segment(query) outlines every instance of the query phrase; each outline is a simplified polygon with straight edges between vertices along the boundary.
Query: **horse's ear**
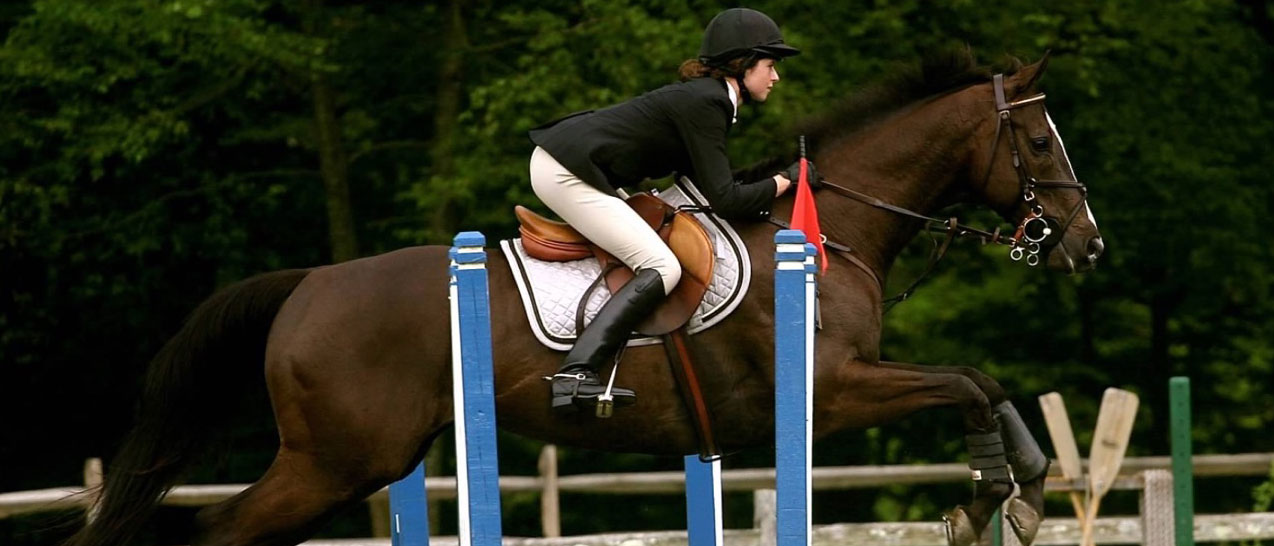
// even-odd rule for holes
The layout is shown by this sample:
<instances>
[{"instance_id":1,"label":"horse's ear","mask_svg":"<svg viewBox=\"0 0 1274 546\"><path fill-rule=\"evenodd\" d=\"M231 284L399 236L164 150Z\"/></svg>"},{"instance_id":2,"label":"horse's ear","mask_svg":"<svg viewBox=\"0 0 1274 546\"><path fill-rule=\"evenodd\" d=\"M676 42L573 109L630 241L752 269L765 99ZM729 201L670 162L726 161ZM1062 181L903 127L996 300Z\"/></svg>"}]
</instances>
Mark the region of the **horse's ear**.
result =
<instances>
[{"instance_id":1,"label":"horse's ear","mask_svg":"<svg viewBox=\"0 0 1274 546\"><path fill-rule=\"evenodd\" d=\"M1033 64L1024 67L1017 72L1014 76L1014 90L1012 95L1016 96L1034 88L1036 84L1046 68L1050 57L1051 50L1046 50L1041 60Z\"/></svg>"}]
</instances>

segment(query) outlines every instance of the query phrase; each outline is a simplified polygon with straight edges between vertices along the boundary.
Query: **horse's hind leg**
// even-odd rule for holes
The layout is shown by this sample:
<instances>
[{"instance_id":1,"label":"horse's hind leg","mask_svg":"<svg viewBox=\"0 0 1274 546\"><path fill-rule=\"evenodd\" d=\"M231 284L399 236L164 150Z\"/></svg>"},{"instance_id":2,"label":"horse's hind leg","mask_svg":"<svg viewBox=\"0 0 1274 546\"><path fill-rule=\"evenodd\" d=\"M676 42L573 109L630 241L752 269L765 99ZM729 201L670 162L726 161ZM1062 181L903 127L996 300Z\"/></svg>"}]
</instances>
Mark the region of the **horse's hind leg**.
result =
<instances>
[{"instance_id":1,"label":"horse's hind leg","mask_svg":"<svg viewBox=\"0 0 1274 546\"><path fill-rule=\"evenodd\" d=\"M1009 502L1005 516L1022 544L1032 544L1044 516L1044 503L1043 496L1049 461L1025 425L1013 404L1008 399L1003 389L995 380L978 370L968 367L931 366L897 363L883 363L884 366L925 373L955 374L967 377L985 394L997 419L1004 443L1008 460L1020 489L1019 495Z\"/></svg>"},{"instance_id":2,"label":"horse's hind leg","mask_svg":"<svg viewBox=\"0 0 1274 546\"><path fill-rule=\"evenodd\" d=\"M976 481L973 499L967 507L960 506L947 514L948 543L952 546L970 546L977 543L980 535L1001 503L1011 495L1014 489L1004 458L1003 447L997 439L999 432L987 395L966 375L954 373L931 373L927 370L906 368L901 366L851 361L848 366L839 366L832 371L839 377L831 381L816 379L816 400L819 406L815 418L816 426L822 420L830 430L845 428L865 428L896 421L920 410L953 405L961 410L966 437L975 456L970 465L981 470L983 479Z\"/></svg>"},{"instance_id":3,"label":"horse's hind leg","mask_svg":"<svg viewBox=\"0 0 1274 546\"><path fill-rule=\"evenodd\" d=\"M309 455L281 449L274 462L261 479L243 492L228 500L201 510L196 517L196 530L191 542L192 546L239 546L294 545L307 539L340 510L361 500L387 483L389 478L374 479L347 472L334 472L330 465Z\"/></svg>"}]
</instances>

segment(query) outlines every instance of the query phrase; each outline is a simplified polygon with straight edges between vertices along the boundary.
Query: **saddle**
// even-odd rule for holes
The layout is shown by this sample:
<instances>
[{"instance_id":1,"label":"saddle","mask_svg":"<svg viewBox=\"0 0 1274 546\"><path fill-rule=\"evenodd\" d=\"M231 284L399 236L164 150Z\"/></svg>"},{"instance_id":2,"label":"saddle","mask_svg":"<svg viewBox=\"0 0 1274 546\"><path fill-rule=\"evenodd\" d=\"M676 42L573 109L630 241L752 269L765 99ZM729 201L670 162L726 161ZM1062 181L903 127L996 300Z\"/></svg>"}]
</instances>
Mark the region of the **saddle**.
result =
<instances>
[{"instance_id":1,"label":"saddle","mask_svg":"<svg viewBox=\"0 0 1274 546\"><path fill-rule=\"evenodd\" d=\"M667 334L685 325L698 307L711 281L715 264L715 255L711 239L702 226L691 214L676 209L650 193L639 193L625 200L661 238L677 257L682 269L681 279L667 299L635 330L641 334L654 336ZM520 205L515 207L522 244L528 255L541 260L558 262L576 260L594 256L599 260L607 288L613 294L634 276L634 272L613 256L593 243L566 223L548 219ZM581 301L587 301L588 293L581 296Z\"/></svg>"}]
</instances>

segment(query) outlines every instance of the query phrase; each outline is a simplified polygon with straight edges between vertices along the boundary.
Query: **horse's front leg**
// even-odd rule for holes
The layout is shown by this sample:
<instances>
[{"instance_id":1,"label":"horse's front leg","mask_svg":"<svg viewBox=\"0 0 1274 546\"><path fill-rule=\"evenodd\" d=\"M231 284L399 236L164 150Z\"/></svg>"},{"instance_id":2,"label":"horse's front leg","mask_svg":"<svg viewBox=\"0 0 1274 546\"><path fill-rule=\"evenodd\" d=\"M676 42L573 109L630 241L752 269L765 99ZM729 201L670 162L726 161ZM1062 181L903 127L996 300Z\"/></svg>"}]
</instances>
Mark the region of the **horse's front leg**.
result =
<instances>
[{"instance_id":1,"label":"horse's front leg","mask_svg":"<svg viewBox=\"0 0 1274 546\"><path fill-rule=\"evenodd\" d=\"M967 443L971 456L970 465L975 477L975 492L969 506L958 506L944 516L947 526L948 543L952 546L970 546L977 543L982 529L986 527L997 508L1012 494L1014 487L1005 453L1005 447L987 395L969 376L957 373L931 373L898 365L885 365L851 360L847 365L818 368L815 380L815 427L827 431L845 428L867 428L896 421L923 409L954 406L961 410Z\"/></svg>"},{"instance_id":2,"label":"horse's front leg","mask_svg":"<svg viewBox=\"0 0 1274 546\"><path fill-rule=\"evenodd\" d=\"M969 378L986 395L994 413L1006 450L1006 456L1020 490L1019 495L1009 502L1004 515L1021 543L1027 545L1032 544L1043 518L1045 481L1049 466L1049 462L1012 403L1008 399L1001 386L995 380L978 370L967 367L932 366L886 362L882 366L925 373L956 374Z\"/></svg>"}]
</instances>

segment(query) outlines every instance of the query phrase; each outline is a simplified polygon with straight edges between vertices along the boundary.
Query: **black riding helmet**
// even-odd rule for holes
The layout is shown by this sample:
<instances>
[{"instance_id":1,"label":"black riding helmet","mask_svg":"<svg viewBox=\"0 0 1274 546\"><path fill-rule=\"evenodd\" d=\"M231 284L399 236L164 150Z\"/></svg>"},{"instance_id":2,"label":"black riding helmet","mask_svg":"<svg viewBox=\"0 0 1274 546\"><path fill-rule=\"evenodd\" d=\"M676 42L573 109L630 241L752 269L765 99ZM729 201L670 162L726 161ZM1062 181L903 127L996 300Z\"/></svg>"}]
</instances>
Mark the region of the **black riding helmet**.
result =
<instances>
[{"instance_id":1,"label":"black riding helmet","mask_svg":"<svg viewBox=\"0 0 1274 546\"><path fill-rule=\"evenodd\" d=\"M758 11L746 8L731 8L720 13L711 20L705 29L703 39L699 53L699 60L708 66L720 68L730 61L743 56L751 55L779 59L800 54L799 50L785 44L778 25L769 17Z\"/></svg>"}]
</instances>

